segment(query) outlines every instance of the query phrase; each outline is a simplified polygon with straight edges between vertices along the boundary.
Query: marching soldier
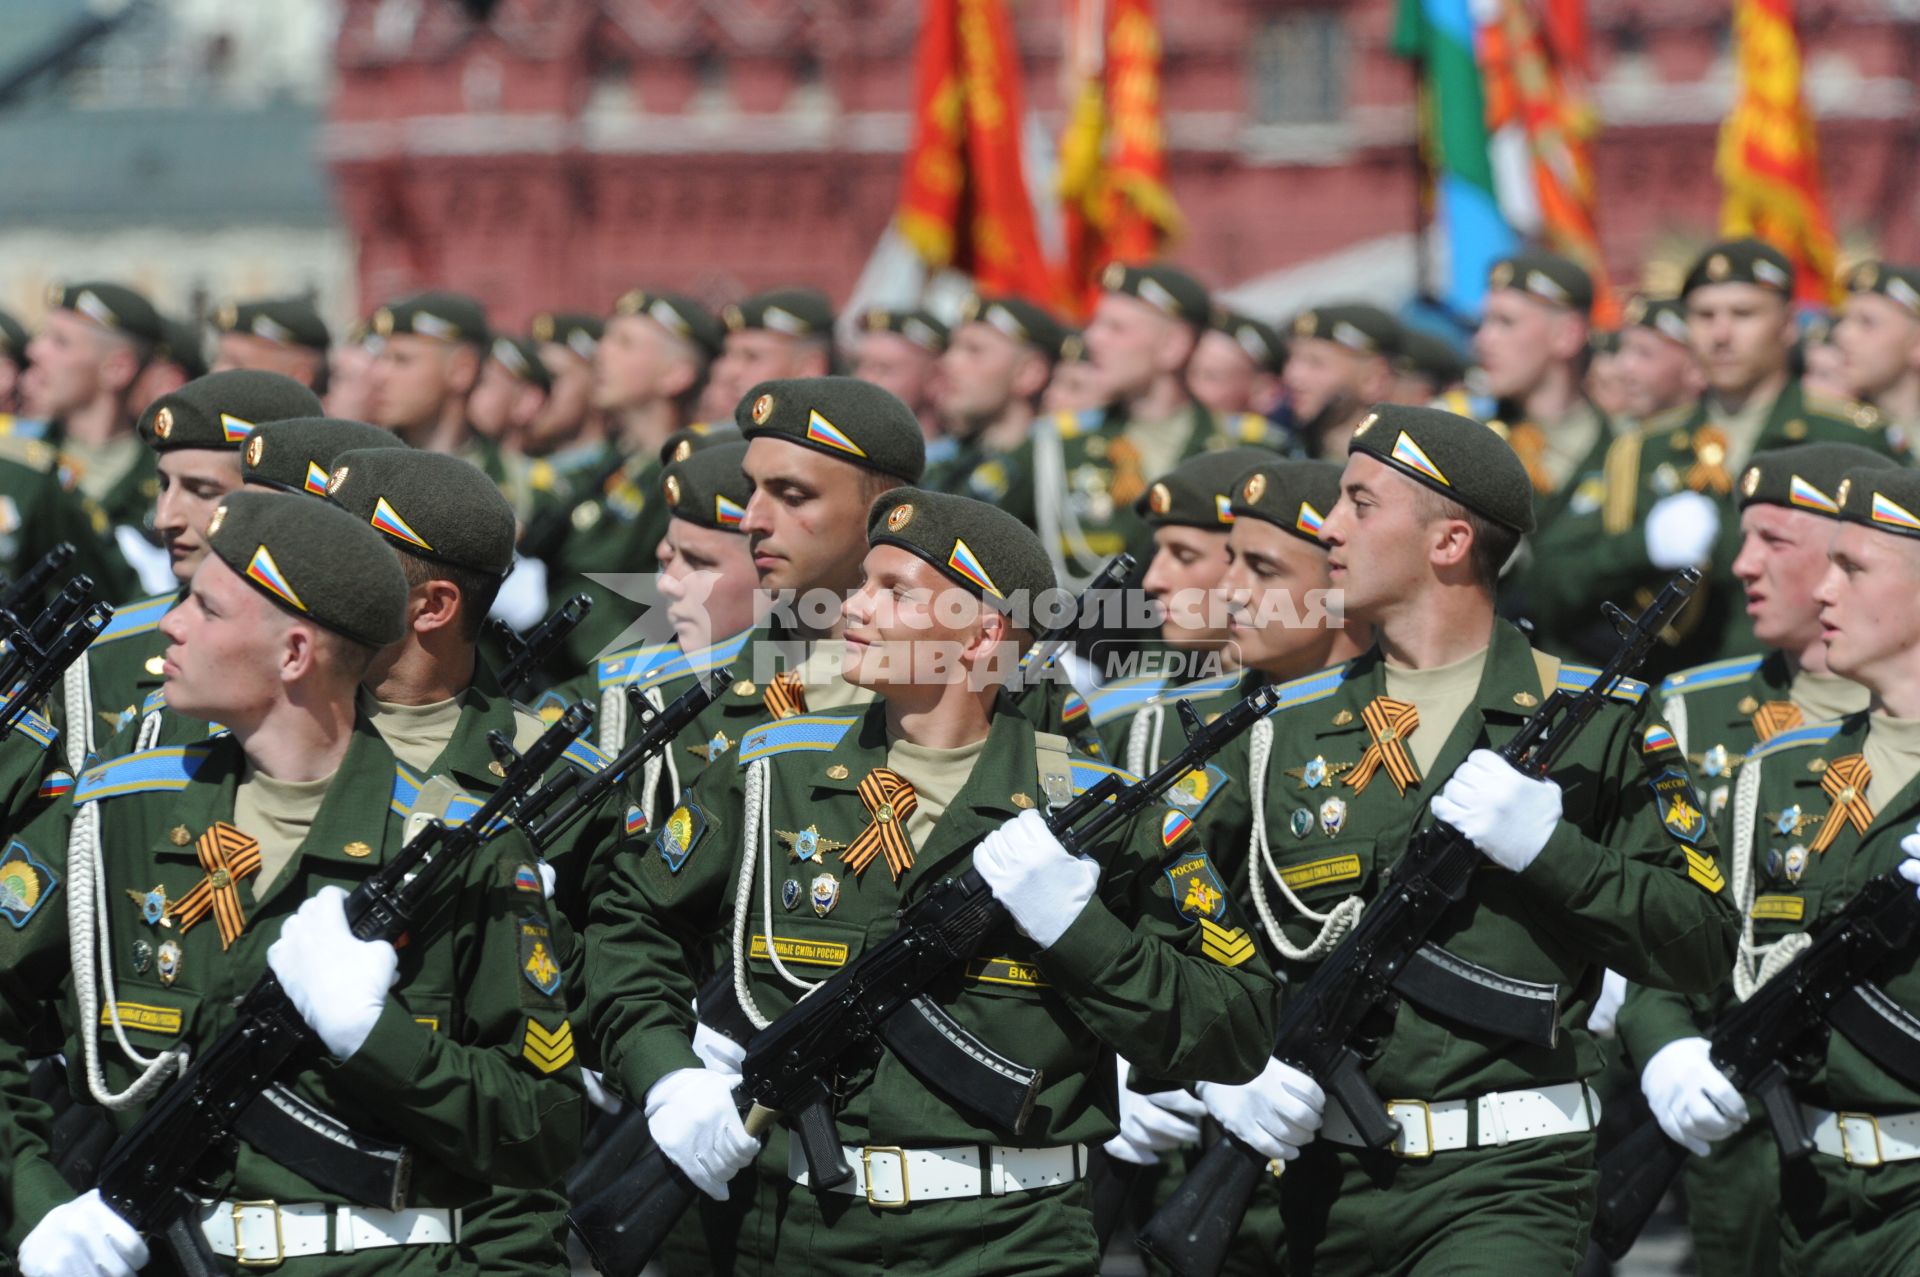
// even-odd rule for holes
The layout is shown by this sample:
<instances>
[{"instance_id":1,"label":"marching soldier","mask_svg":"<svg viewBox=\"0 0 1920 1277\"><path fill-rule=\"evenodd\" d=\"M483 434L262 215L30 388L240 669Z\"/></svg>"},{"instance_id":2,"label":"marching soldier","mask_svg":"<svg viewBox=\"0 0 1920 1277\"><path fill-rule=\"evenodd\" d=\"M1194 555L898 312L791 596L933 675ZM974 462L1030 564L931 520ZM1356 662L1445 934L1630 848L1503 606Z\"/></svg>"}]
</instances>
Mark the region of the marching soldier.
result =
<instances>
[{"instance_id":1,"label":"marching soldier","mask_svg":"<svg viewBox=\"0 0 1920 1277\"><path fill-rule=\"evenodd\" d=\"M26 352L35 369L33 397L25 406L41 432L35 435L61 450L81 489L101 507L120 538L124 554L141 535L159 488L151 456L132 425L141 412L130 402L139 374L165 339L161 318L148 300L130 288L104 281L53 287L49 295L49 314ZM30 423L15 420L16 431Z\"/></svg>"},{"instance_id":2,"label":"marching soldier","mask_svg":"<svg viewBox=\"0 0 1920 1277\"><path fill-rule=\"evenodd\" d=\"M48 552L64 541L76 550L67 567L68 576L84 574L94 579L97 599L116 602L138 593L139 581L120 552L102 509L74 484L55 447L41 440L0 433L0 575L10 580L31 568ZM56 581L42 598L24 600L28 612L49 601L66 582Z\"/></svg>"},{"instance_id":3,"label":"marching soldier","mask_svg":"<svg viewBox=\"0 0 1920 1277\"><path fill-rule=\"evenodd\" d=\"M1878 410L1896 439L1909 443L1920 436L1920 269L1881 262L1865 262L1847 275L1847 297L1831 338L1842 357L1844 374L1854 396Z\"/></svg>"},{"instance_id":4,"label":"marching soldier","mask_svg":"<svg viewBox=\"0 0 1920 1277\"><path fill-rule=\"evenodd\" d=\"M1677 673L1660 685L1660 710L1705 788L1709 819L1721 822L1744 760L1788 732L1866 709L1867 689L1830 671L1815 589L1827 570L1827 549L1840 516L1839 485L1850 469L1895 467L1896 462L1849 444L1808 444L1755 455L1741 479L1740 494L1742 545L1732 569L1745 588L1756 638L1770 650ZM1770 1138L1761 1130L1742 1132L1686 1168L1686 1201L1697 1266L1702 1273L1763 1277L1778 1270L1776 1228L1778 1167ZM1655 1066L1654 1059L1676 1038L1696 1036L1690 1021L1674 1017L1694 1003L1717 1010L1728 1005L1723 993L1714 999L1688 999L1649 991L1630 995L1617 1018L1619 1035L1629 1057L1642 1065L1643 1086L1657 1116L1670 1122L1674 1061L1687 1047ZM1755 870L1735 868L1735 905L1743 914L1752 908L1741 889L1755 882ZM1735 846L1729 825L1719 825L1725 845Z\"/></svg>"},{"instance_id":5,"label":"marching soldier","mask_svg":"<svg viewBox=\"0 0 1920 1277\"><path fill-rule=\"evenodd\" d=\"M1391 401L1416 406L1441 406L1468 416L1464 384L1468 364L1451 341L1417 327L1407 326L1402 329L1400 356L1394 361L1395 381Z\"/></svg>"},{"instance_id":6,"label":"marching soldier","mask_svg":"<svg viewBox=\"0 0 1920 1277\"><path fill-rule=\"evenodd\" d=\"M1351 432L1373 403L1390 398L1394 382L1394 363L1402 348L1404 333L1397 320L1378 308L1360 303L1318 306L1295 317L1292 324L1290 352L1283 378L1293 409L1301 450L1318 459L1342 458Z\"/></svg>"},{"instance_id":7,"label":"marching soldier","mask_svg":"<svg viewBox=\"0 0 1920 1277\"><path fill-rule=\"evenodd\" d=\"M20 379L26 368L28 360L27 354L30 338L24 327L12 313L0 309L0 414L12 415L20 408Z\"/></svg>"},{"instance_id":8,"label":"marching soldier","mask_svg":"<svg viewBox=\"0 0 1920 1277\"><path fill-rule=\"evenodd\" d=\"M1229 564L1228 538L1236 518L1231 503L1237 480L1261 464L1279 459L1267 449L1240 448L1206 453L1182 463L1141 496L1136 512L1151 528L1155 547L1141 583L1142 594L1154 601L1161 616L1160 639L1170 649L1168 666L1109 681L1087 698L1089 721L1102 732L1105 754L1140 775L1153 769L1147 739L1162 734L1166 709L1173 698L1193 699L1197 710L1216 697L1232 698L1241 680L1225 618L1213 594ZM1143 751L1136 760L1128 742L1138 733ZM1176 749L1183 740L1177 728L1169 739Z\"/></svg>"},{"instance_id":9,"label":"marching soldier","mask_svg":"<svg viewBox=\"0 0 1920 1277\"><path fill-rule=\"evenodd\" d=\"M1920 565L1920 477L1900 467L1850 470L1834 492L1841 520L1830 541L1828 567L1815 591L1829 668L1867 688L1872 710L1782 733L1751 752L1739 771L1730 830L1743 929L1730 992L1743 999L1772 977L1869 878L1895 867L1920 880L1920 840L1911 833L1920 814L1920 735L1913 731L1920 615L1912 580ZM1812 1048L1789 1084L1816 1146L1810 1155L1780 1164L1778 1191L1780 1270L1800 1274L1893 1273L1910 1264L1913 1242L1910 1224L1920 1200L1920 1093L1881 1067L1837 1030ZM1663 1130L1698 1155L1750 1121L1746 1101L1711 1062L1704 1036L1725 996L1680 999L1635 989L1646 1047L1657 1045L1642 1078ZM1901 1014L1920 1013L1920 969L1910 952L1871 980Z\"/></svg>"},{"instance_id":10,"label":"marching soldier","mask_svg":"<svg viewBox=\"0 0 1920 1277\"><path fill-rule=\"evenodd\" d=\"M1188 367L1187 382L1195 399L1224 421L1246 414L1264 417L1278 404L1282 393L1281 377L1288 357L1287 345L1272 326L1244 314L1216 306L1206 331L1201 336Z\"/></svg>"},{"instance_id":11,"label":"marching soldier","mask_svg":"<svg viewBox=\"0 0 1920 1277\"><path fill-rule=\"evenodd\" d=\"M530 329L552 383L545 408L521 442L527 455L548 458L567 482L573 481L577 469L591 466L605 437L604 419L593 406L595 356L606 325L601 317L578 312L544 312L535 316Z\"/></svg>"},{"instance_id":12,"label":"marching soldier","mask_svg":"<svg viewBox=\"0 0 1920 1277\"><path fill-rule=\"evenodd\" d=\"M327 357L332 336L312 300L304 296L230 302L221 307L214 319L218 335L213 370L254 369L285 375L322 394L326 388Z\"/></svg>"},{"instance_id":13,"label":"marching soldier","mask_svg":"<svg viewBox=\"0 0 1920 1277\"><path fill-rule=\"evenodd\" d=\"M945 435L954 445L945 455L930 460L920 485L930 490L953 492L997 504L1013 484L1007 465L1030 435L1041 396L1046 389L1067 334L1063 326L1042 307L1015 297L976 296L968 298L941 362L940 405Z\"/></svg>"},{"instance_id":14,"label":"marching soldier","mask_svg":"<svg viewBox=\"0 0 1920 1277\"><path fill-rule=\"evenodd\" d=\"M525 843L511 830L488 844L448 882L446 906L411 931L403 948L355 939L345 922L345 892L397 851L415 814L457 819L467 798L451 788L405 793L391 752L355 706L356 688L374 652L402 634L406 580L382 538L339 509L294 495L236 491L218 509L186 602L167 617L166 693L176 711L223 723L227 732L186 748L136 754L89 770L66 802L16 837L7 854L11 896L0 997L12 1042L41 999L58 993L72 1090L107 1107L121 1130L138 1120L157 1084L231 1024L236 996L270 967L322 1047L315 1059L278 1083L284 1101L314 1118L219 1146L188 1224L214 1271L284 1260L284 1272L414 1273L489 1266L462 1238L462 1210L486 1205L491 1183L549 1184L577 1150L581 1103L570 1029L548 949L550 922ZM11 1228L23 1274L129 1274L146 1264L148 1245L92 1191L77 1197L50 1162L40 1133L7 1113ZM393 1173L391 1160L368 1152L369 1138L411 1150L411 1182L393 1182L399 1209L370 1208L309 1179ZM516 1249L544 1244L556 1269L562 1262L553 1236L515 1242ZM354 1137L331 1139L309 1123L344 1124Z\"/></svg>"},{"instance_id":15,"label":"marching soldier","mask_svg":"<svg viewBox=\"0 0 1920 1277\"><path fill-rule=\"evenodd\" d=\"M1089 359L1084 333L1068 330L1061 339L1058 358L1041 400L1043 413L1080 413L1101 407L1105 401L1105 391Z\"/></svg>"},{"instance_id":16,"label":"marching soldier","mask_svg":"<svg viewBox=\"0 0 1920 1277\"><path fill-rule=\"evenodd\" d=\"M551 464L528 456L522 446L525 434L545 409L552 386L551 375L534 341L507 335L495 335L474 390L468 401L468 416L476 432L522 460L530 472L541 467L550 486L557 481Z\"/></svg>"},{"instance_id":17,"label":"marching soldier","mask_svg":"<svg viewBox=\"0 0 1920 1277\"><path fill-rule=\"evenodd\" d=\"M160 489L151 522L164 541L176 589L121 606L104 632L67 671L54 707L63 726L68 762L77 773L95 747L136 717L147 696L161 685L166 638L159 628L161 617L180 600L191 577L207 554L208 525L222 498L240 486L242 450L253 427L268 420L318 415L320 401L309 389L276 374L233 369L196 380L158 401L140 418L139 436L154 453Z\"/></svg>"},{"instance_id":18,"label":"marching soldier","mask_svg":"<svg viewBox=\"0 0 1920 1277\"><path fill-rule=\"evenodd\" d=\"M720 1199L758 1151L734 1107L735 1072L694 1052L686 938L725 933L742 1012L762 1025L896 924L897 910L970 863L1012 914L953 986L931 996L965 1027L1045 1072L1033 1119L1019 1137L954 1108L888 1053L837 1080L835 1120L856 1178L837 1192L812 1188L795 1140L786 1167L759 1160L740 1244L765 1269L883 1268L905 1263L981 1273L1088 1273L1099 1263L1086 1213L1085 1146L1114 1133L1111 1046L1123 1042L1136 1063L1165 1078L1244 1078L1270 1038L1273 990L1245 931L1219 892L1176 891L1175 882L1213 880L1204 852L1153 813L1081 858L1068 855L1035 812L1106 772L1013 715L997 714L992 663L1011 661L1024 641L1009 611L1055 585L1039 539L1001 510L963 498L899 489L873 503L863 585L846 603L850 679L884 698L848 715L809 715L757 729L738 750L739 766L710 766L648 843L622 856L590 937L591 1019L609 1067L629 1096L642 1097L658 1147L708 1195ZM737 881L756 893L736 909Z\"/></svg>"},{"instance_id":19,"label":"marching soldier","mask_svg":"<svg viewBox=\"0 0 1920 1277\"><path fill-rule=\"evenodd\" d=\"M726 335L703 394L695 420L715 422L728 420L751 386L765 380L826 376L834 370L832 343L834 313L828 299L810 288L786 288L767 290L725 307L721 315Z\"/></svg>"},{"instance_id":20,"label":"marching soldier","mask_svg":"<svg viewBox=\"0 0 1920 1277\"><path fill-rule=\"evenodd\" d=\"M936 407L937 377L942 355L947 348L949 333L947 326L926 310L874 308L861 316L859 336L855 340L850 374L889 391L906 404L920 422L928 441L936 440L942 433Z\"/></svg>"},{"instance_id":21,"label":"marching soldier","mask_svg":"<svg viewBox=\"0 0 1920 1277\"><path fill-rule=\"evenodd\" d=\"M700 304L676 294L634 288L620 298L594 351L594 407L606 416L611 433L596 459L579 467L575 503L565 514L553 509L534 521L522 542L522 553L545 560L549 570L549 612L578 592L594 599L593 612L572 632L553 671L568 677L592 665L634 619L632 604L590 577L607 573L644 573L656 565L656 548L667 526L659 499L660 451L676 430L688 425L722 338L719 322Z\"/></svg>"},{"instance_id":22,"label":"marching soldier","mask_svg":"<svg viewBox=\"0 0 1920 1277\"><path fill-rule=\"evenodd\" d=\"M1356 430L1338 501L1318 530L1349 620L1374 626L1375 646L1348 664L1281 686L1281 707L1229 752L1222 770L1246 783L1219 786L1196 819L1210 848L1244 848L1246 883L1265 935L1296 979L1335 948L1414 831L1436 817L1466 835L1487 861L1437 938L1456 957L1556 994L1559 1015L1551 1046L1489 1031L1465 1035L1441 1012L1406 998L1363 1051L1368 1076L1402 1130L1391 1150L1372 1153L1311 1080L1276 1061L1245 1087L1200 1086L1198 1094L1221 1125L1270 1157L1299 1158L1276 1182L1291 1270L1396 1273L1457 1271L1572 1272L1582 1258L1593 1205L1595 1099L1586 1081L1602 1064L1586 1021L1607 965L1647 984L1694 992L1712 986L1731 955L1734 929L1710 831L1678 748L1641 703L1645 686L1626 681L1544 781L1522 776L1495 753L1554 689L1588 687L1597 671L1560 664L1493 613L1498 568L1532 525L1532 484L1511 447L1479 423L1434 409L1381 405Z\"/></svg>"},{"instance_id":23,"label":"marching soldier","mask_svg":"<svg viewBox=\"0 0 1920 1277\"><path fill-rule=\"evenodd\" d=\"M1685 306L1679 299L1636 297L1626 307L1618 357L1625 417L1655 431L1673 426L1666 417L1683 411L1696 401L1705 389L1704 373L1692 347Z\"/></svg>"}]
</instances>

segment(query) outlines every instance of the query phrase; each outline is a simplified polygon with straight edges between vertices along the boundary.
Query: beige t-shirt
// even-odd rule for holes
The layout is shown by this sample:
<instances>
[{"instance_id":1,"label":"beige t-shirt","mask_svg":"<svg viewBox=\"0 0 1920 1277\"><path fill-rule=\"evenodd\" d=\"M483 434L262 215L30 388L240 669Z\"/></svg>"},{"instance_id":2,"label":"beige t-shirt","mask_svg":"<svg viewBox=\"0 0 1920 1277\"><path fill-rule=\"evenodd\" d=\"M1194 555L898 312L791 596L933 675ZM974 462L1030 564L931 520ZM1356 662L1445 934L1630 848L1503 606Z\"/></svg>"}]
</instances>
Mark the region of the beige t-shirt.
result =
<instances>
[{"instance_id":1,"label":"beige t-shirt","mask_svg":"<svg viewBox=\"0 0 1920 1277\"><path fill-rule=\"evenodd\" d=\"M1190 440L1193 427L1192 411L1184 408L1171 419L1155 421L1133 420L1126 423L1120 436L1139 453L1142 475L1150 480L1163 476L1176 467Z\"/></svg>"},{"instance_id":2,"label":"beige t-shirt","mask_svg":"<svg viewBox=\"0 0 1920 1277\"><path fill-rule=\"evenodd\" d=\"M845 661L845 641L838 638L823 638L814 642L807 657L798 670L803 682L806 708L810 712L828 711L866 705L875 698L872 691L847 681L841 674Z\"/></svg>"},{"instance_id":3,"label":"beige t-shirt","mask_svg":"<svg viewBox=\"0 0 1920 1277\"><path fill-rule=\"evenodd\" d=\"M457 696L438 702L416 706L387 703L363 692L361 707L399 762L417 772L424 772L443 752L453 735L462 711L461 698Z\"/></svg>"},{"instance_id":4,"label":"beige t-shirt","mask_svg":"<svg viewBox=\"0 0 1920 1277\"><path fill-rule=\"evenodd\" d=\"M984 735L980 740L955 749L938 749L900 740L890 741L886 765L914 787L917 804L906 825L909 839L916 851L922 848L938 821L965 783L983 752L986 741Z\"/></svg>"},{"instance_id":5,"label":"beige t-shirt","mask_svg":"<svg viewBox=\"0 0 1920 1277\"><path fill-rule=\"evenodd\" d=\"M1877 816L1916 775L1920 775L1920 720L1892 718L1876 712L1871 718L1862 751L1871 773L1867 788L1867 804Z\"/></svg>"},{"instance_id":6,"label":"beige t-shirt","mask_svg":"<svg viewBox=\"0 0 1920 1277\"><path fill-rule=\"evenodd\" d=\"M1737 476L1745 467L1761 435L1766 420L1777 399L1751 394L1741 408L1732 412L1724 411L1710 395L1706 400L1708 422L1723 431L1727 437L1728 454L1723 464L1729 474Z\"/></svg>"},{"instance_id":7,"label":"beige t-shirt","mask_svg":"<svg viewBox=\"0 0 1920 1277\"><path fill-rule=\"evenodd\" d=\"M311 827L334 776L303 782L278 781L249 768L236 789L233 823L243 833L259 841L262 865L252 881L252 899L259 900L294 856Z\"/></svg>"},{"instance_id":8,"label":"beige t-shirt","mask_svg":"<svg viewBox=\"0 0 1920 1277\"><path fill-rule=\"evenodd\" d=\"M1462 714L1472 704L1483 674L1488 648L1483 649L1446 666L1417 670L1399 667L1390 662L1385 666L1387 696L1414 704L1418 712L1418 723L1406 742L1421 776L1425 778Z\"/></svg>"},{"instance_id":9,"label":"beige t-shirt","mask_svg":"<svg viewBox=\"0 0 1920 1277\"><path fill-rule=\"evenodd\" d=\"M77 485L86 495L96 500L103 500L140 459L145 449L145 445L137 432L114 436L100 446L69 439L62 442L62 451L73 458L79 465Z\"/></svg>"},{"instance_id":10,"label":"beige t-shirt","mask_svg":"<svg viewBox=\"0 0 1920 1277\"><path fill-rule=\"evenodd\" d=\"M1819 722L1840 718L1866 708L1869 700L1867 688L1834 674L1814 674L1802 671L1795 674L1789 689L1789 699L1803 711L1806 721Z\"/></svg>"},{"instance_id":11,"label":"beige t-shirt","mask_svg":"<svg viewBox=\"0 0 1920 1277\"><path fill-rule=\"evenodd\" d=\"M1584 400L1578 400L1561 420L1544 429L1545 448L1543 463L1556 491L1562 489L1574 478L1577 467L1589 456L1600 439L1602 427L1601 418L1591 404Z\"/></svg>"}]
</instances>

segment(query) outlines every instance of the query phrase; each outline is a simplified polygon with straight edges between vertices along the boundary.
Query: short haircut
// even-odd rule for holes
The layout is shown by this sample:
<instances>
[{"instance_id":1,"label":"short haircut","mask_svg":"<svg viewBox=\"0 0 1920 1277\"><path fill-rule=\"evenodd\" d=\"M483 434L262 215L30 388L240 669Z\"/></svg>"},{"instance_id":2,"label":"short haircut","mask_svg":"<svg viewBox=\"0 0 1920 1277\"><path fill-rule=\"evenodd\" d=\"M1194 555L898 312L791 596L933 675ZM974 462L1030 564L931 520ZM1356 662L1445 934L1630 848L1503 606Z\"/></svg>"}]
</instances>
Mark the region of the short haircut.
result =
<instances>
[{"instance_id":1,"label":"short haircut","mask_svg":"<svg viewBox=\"0 0 1920 1277\"><path fill-rule=\"evenodd\" d=\"M501 579L475 569L455 566L423 558L395 548L410 591L433 581L450 582L460 593L459 633L462 639L471 643L479 640L489 611L502 583Z\"/></svg>"},{"instance_id":2,"label":"short haircut","mask_svg":"<svg viewBox=\"0 0 1920 1277\"><path fill-rule=\"evenodd\" d=\"M888 492L904 487L913 486L896 476L861 467L861 474L863 479L861 492L862 510L868 510L879 497Z\"/></svg>"},{"instance_id":3,"label":"short haircut","mask_svg":"<svg viewBox=\"0 0 1920 1277\"><path fill-rule=\"evenodd\" d=\"M320 646L330 666L352 683L357 684L363 680L377 653L377 649L332 631L316 629L321 641Z\"/></svg>"},{"instance_id":4,"label":"short haircut","mask_svg":"<svg viewBox=\"0 0 1920 1277\"><path fill-rule=\"evenodd\" d=\"M1429 520L1459 520L1468 524L1471 536L1470 563L1476 582L1492 593L1496 588L1502 572L1521 541L1521 534L1421 484L1416 484L1423 515Z\"/></svg>"}]
</instances>

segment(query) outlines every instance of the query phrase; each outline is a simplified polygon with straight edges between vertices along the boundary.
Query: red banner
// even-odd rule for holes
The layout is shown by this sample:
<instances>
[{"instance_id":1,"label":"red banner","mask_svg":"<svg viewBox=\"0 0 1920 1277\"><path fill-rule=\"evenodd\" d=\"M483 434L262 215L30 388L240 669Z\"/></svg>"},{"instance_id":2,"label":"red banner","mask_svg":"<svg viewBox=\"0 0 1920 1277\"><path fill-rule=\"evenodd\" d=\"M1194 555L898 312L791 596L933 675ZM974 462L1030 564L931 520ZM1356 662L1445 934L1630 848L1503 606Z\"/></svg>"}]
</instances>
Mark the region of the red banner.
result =
<instances>
[{"instance_id":1,"label":"red banner","mask_svg":"<svg viewBox=\"0 0 1920 1277\"><path fill-rule=\"evenodd\" d=\"M982 291L1020 295L1044 302L1052 300L1051 278L1041 250L1024 177L1020 137L1025 111L1020 62L1003 0L927 0L916 60L915 128L906 167L897 226L927 264L934 269L951 267L971 274Z\"/></svg>"}]
</instances>

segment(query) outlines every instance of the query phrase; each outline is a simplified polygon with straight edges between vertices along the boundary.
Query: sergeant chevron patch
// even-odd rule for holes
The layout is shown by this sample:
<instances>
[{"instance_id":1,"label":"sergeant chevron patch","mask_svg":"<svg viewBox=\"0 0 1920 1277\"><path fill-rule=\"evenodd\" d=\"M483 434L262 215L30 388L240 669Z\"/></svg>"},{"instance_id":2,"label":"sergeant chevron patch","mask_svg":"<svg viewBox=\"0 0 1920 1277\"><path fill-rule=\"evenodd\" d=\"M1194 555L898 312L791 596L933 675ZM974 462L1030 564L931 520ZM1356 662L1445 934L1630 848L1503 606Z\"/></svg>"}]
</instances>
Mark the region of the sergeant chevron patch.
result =
<instances>
[{"instance_id":1,"label":"sergeant chevron patch","mask_svg":"<svg viewBox=\"0 0 1920 1277\"><path fill-rule=\"evenodd\" d=\"M550 1074L563 1067L574 1058L573 1037L570 1022L563 1020L557 1029L549 1030L534 1019L528 1018L522 1052L523 1057L542 1073Z\"/></svg>"},{"instance_id":2,"label":"sergeant chevron patch","mask_svg":"<svg viewBox=\"0 0 1920 1277\"><path fill-rule=\"evenodd\" d=\"M1203 955L1224 966L1237 967L1251 958L1255 951L1255 943L1243 927L1225 928L1205 917L1200 920Z\"/></svg>"},{"instance_id":3,"label":"sergeant chevron patch","mask_svg":"<svg viewBox=\"0 0 1920 1277\"><path fill-rule=\"evenodd\" d=\"M1688 869L1688 877L1714 895L1724 890L1725 882L1714 857L1689 848L1684 848Z\"/></svg>"}]
</instances>

